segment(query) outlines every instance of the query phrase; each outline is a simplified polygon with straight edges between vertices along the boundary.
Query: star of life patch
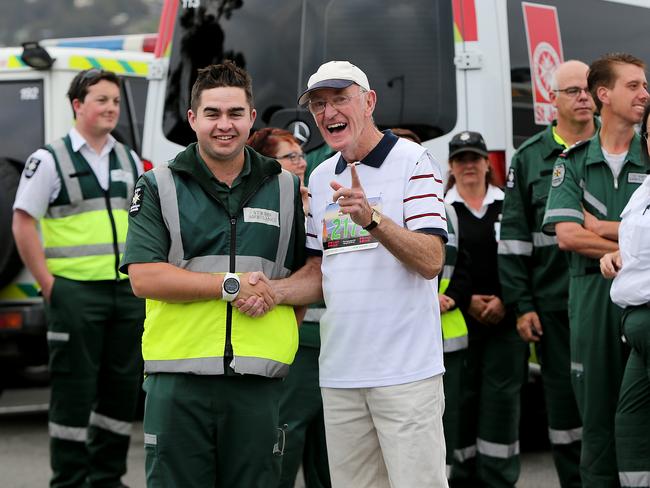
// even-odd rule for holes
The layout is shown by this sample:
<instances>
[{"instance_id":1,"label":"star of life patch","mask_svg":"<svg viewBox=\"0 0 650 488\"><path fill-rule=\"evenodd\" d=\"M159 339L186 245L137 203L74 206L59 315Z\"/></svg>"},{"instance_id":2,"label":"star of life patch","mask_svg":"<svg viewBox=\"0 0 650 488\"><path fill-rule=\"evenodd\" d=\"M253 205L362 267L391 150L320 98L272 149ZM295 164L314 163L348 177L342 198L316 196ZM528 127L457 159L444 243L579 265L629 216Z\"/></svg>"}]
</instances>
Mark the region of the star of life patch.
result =
<instances>
[{"instance_id":1,"label":"star of life patch","mask_svg":"<svg viewBox=\"0 0 650 488\"><path fill-rule=\"evenodd\" d=\"M511 189L515 187L515 175L514 168L510 167L506 180L506 187Z\"/></svg>"},{"instance_id":2,"label":"star of life patch","mask_svg":"<svg viewBox=\"0 0 650 488\"><path fill-rule=\"evenodd\" d=\"M24 173L25 177L29 179L30 178L34 175L39 166L41 162L41 160L35 157L31 157L27 162L24 169Z\"/></svg>"},{"instance_id":3,"label":"star of life patch","mask_svg":"<svg viewBox=\"0 0 650 488\"><path fill-rule=\"evenodd\" d=\"M141 208L142 203L144 195L144 186L135 188L131 203L129 210L129 215L134 216L138 214Z\"/></svg>"},{"instance_id":4,"label":"star of life patch","mask_svg":"<svg viewBox=\"0 0 650 488\"><path fill-rule=\"evenodd\" d=\"M552 179L551 183L552 187L558 187L563 183L565 175L565 164L558 164L553 168Z\"/></svg>"}]
</instances>

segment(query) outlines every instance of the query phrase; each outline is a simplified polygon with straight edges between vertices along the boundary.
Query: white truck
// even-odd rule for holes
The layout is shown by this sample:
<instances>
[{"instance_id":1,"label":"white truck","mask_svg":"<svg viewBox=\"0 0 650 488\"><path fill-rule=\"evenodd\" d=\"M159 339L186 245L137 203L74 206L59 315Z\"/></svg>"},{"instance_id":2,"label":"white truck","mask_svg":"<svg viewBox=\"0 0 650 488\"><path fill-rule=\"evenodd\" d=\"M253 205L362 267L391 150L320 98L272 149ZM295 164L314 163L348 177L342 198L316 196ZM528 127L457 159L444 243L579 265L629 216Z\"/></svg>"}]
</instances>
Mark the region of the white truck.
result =
<instances>
[{"instance_id":1,"label":"white truck","mask_svg":"<svg viewBox=\"0 0 650 488\"><path fill-rule=\"evenodd\" d=\"M66 94L71 80L81 70L95 67L115 71L121 77L122 101L120 120L114 136L140 152L148 82L149 64L153 57L152 52L128 51L119 48L120 39L133 45L138 39L122 38L95 38L45 41L42 47L37 43L29 43L23 48L0 48L0 179L0 390L28 376L33 379L47 378L47 357L46 328L43 303L38 287L30 273L25 269L15 248L11 230L12 206L22 169L29 154L53 139L65 135L73 124L73 114ZM108 46L113 50L83 47L88 44ZM148 45L154 47L149 39Z\"/></svg>"}]
</instances>

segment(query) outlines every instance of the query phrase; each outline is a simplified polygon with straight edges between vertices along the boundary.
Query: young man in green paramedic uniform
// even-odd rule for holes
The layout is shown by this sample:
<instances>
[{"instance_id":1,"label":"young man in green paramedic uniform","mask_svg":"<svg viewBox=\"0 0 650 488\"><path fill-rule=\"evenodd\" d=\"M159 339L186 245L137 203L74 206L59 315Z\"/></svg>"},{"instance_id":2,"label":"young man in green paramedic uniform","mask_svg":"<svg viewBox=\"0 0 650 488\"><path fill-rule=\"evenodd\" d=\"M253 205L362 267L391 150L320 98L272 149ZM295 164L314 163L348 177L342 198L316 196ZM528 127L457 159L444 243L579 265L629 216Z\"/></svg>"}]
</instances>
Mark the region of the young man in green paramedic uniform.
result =
<instances>
[{"instance_id":1,"label":"young man in green paramedic uniform","mask_svg":"<svg viewBox=\"0 0 650 488\"><path fill-rule=\"evenodd\" d=\"M199 140L177 155L168 166L159 166L139 180L130 212L130 226L122 269L128 272L136 294L147 298L147 315L142 343L146 377L144 386L147 393L144 423L147 481L148 488L173 486L187 488L224 487L230 488L277 487L285 432L278 428L279 401L283 383L298 346L298 331L293 307L276 306L267 278L284 278L304 263L305 245L304 216L298 178L283 169L275 159L266 158L245 145L256 115L253 105L251 81L246 72L229 61L200 70L193 88L188 119ZM235 306L237 298L245 302L238 310Z\"/></svg>"},{"instance_id":2,"label":"young man in green paramedic uniform","mask_svg":"<svg viewBox=\"0 0 650 488\"><path fill-rule=\"evenodd\" d=\"M644 62L628 54L609 54L591 64L587 83L602 119L602 127L590 140L579 143L562 153L554 166L543 228L544 233L557 235L560 249L570 251L570 270L569 309L571 344L571 376L583 423L583 440L581 456L581 473L583 485L596 488L618 486L614 432L614 419L620 384L628 350L621 340L619 328L622 310L609 300L610 283L599 275L599 257L617 249L619 217L629 198L646 176L640 153L639 138L633 127L640 122L648 96Z\"/></svg>"},{"instance_id":3,"label":"young man in green paramedic uniform","mask_svg":"<svg viewBox=\"0 0 650 488\"><path fill-rule=\"evenodd\" d=\"M549 435L556 467L562 488L581 487L579 468L582 431L580 417L570 379L570 363L568 301L569 277L565 254L559 250L556 239L542 234L541 229L551 180L552 168L558 156L568 147L579 141L591 138L595 130L594 114L595 106L587 86L588 65L579 61L566 61L553 73L551 99L557 113L556 120L549 126L523 143L513 158L510 166L506 183L499 247L499 270L505 304L516 309L518 331L523 340L534 343L541 364L549 427Z\"/></svg>"},{"instance_id":4,"label":"young man in green paramedic uniform","mask_svg":"<svg viewBox=\"0 0 650 488\"><path fill-rule=\"evenodd\" d=\"M142 365L140 346L144 316L144 302L133 295L128 278L117 270L126 237L129 205L134 183L142 169L138 156L109 135L119 120L120 82L115 73L94 69L79 72L72 82L68 94L77 122L67 135L38 150L27 161L14 206L13 231L22 259L40 285L47 305L49 361L52 390L49 413L50 457L52 472L51 487L87 486L113 488L122 486L120 478L125 473L131 423L134 417L140 389ZM42 243L35 225L39 219Z\"/></svg>"}]
</instances>

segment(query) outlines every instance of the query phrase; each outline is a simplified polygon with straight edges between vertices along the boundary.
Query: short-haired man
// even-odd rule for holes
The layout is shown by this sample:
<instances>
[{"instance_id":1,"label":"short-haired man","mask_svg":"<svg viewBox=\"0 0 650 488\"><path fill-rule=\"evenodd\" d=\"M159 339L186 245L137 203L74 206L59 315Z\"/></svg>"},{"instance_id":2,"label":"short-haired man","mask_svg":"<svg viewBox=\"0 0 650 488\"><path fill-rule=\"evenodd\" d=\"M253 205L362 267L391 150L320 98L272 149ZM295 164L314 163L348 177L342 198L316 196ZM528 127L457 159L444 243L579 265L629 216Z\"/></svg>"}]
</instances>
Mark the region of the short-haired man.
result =
<instances>
[{"instance_id":1,"label":"short-haired man","mask_svg":"<svg viewBox=\"0 0 650 488\"><path fill-rule=\"evenodd\" d=\"M583 434L580 467L583 486L604 487L618 486L614 432L614 418L619 390L628 350L622 341L619 328L622 310L608 299L611 283L600 275L599 260L605 253L617 250L620 215L630 197L646 177L645 166L640 154L640 142L634 126L640 122L648 97L645 65L641 60L628 54L609 54L593 62L588 72L588 85L601 117L602 127L591 139L578 143L561 154L554 166L542 232L556 234L560 249L570 251L569 311L571 344L571 376L583 424Z\"/></svg>"},{"instance_id":2,"label":"short-haired man","mask_svg":"<svg viewBox=\"0 0 650 488\"><path fill-rule=\"evenodd\" d=\"M324 63L309 80L307 90L300 96L299 104L307 104L327 144L338 152L315 169L308 182L311 199L307 227L308 264L291 278L275 283L277 301L304 305L317 300L323 293L327 308L321 320L320 382L322 389L332 486L363 488L446 486L444 437L442 429L443 395L442 344L438 302L433 294L437 287L436 278L442 267L447 236L440 170L426 148L376 128L372 116L377 99L363 71L345 60Z\"/></svg>"},{"instance_id":3,"label":"short-haired man","mask_svg":"<svg viewBox=\"0 0 650 488\"><path fill-rule=\"evenodd\" d=\"M199 141L178 154L171 163L148 172L138 182L130 212L130 226L122 269L128 272L136 294L147 298L147 316L142 344L147 390L144 424L148 488L175 486L187 488L222 487L240 488L277 486L285 433L278 426L278 408L282 385L298 346L298 332L293 307L274 306L274 296L265 276L277 279L304 265L304 218L298 178L283 169L276 160L264 157L245 145L256 116L249 74L229 61L201 69L193 87L188 119ZM243 313L231 304L236 298L244 301Z\"/></svg>"},{"instance_id":4,"label":"short-haired man","mask_svg":"<svg viewBox=\"0 0 650 488\"><path fill-rule=\"evenodd\" d=\"M51 397L49 415L50 455L52 471L51 487L89 486L119 487L125 473L130 431L139 397L142 363L139 347L144 317L144 303L134 296L127 277L117 271L127 232L128 210L135 180L142 171L141 163L136 154L109 135L118 123L120 104L120 81L114 73L97 69L91 69L77 73L67 92L77 122L67 135L38 150L28 158L14 204L13 234L22 259L40 285L47 305L49 362L51 377ZM42 240L37 230L39 220Z\"/></svg>"},{"instance_id":5,"label":"short-haired man","mask_svg":"<svg viewBox=\"0 0 650 488\"><path fill-rule=\"evenodd\" d=\"M571 384L570 365L568 302L569 276L564 253L559 250L556 239L542 234L542 226L554 163L563 151L579 141L590 139L595 131L594 111L595 106L587 85L588 64L572 60L561 64L553 74L551 100L557 115L552 124L523 143L512 159L508 173L500 232L499 253L500 278L506 306L514 308L517 315L517 330L524 341L534 343L540 362L548 417L549 435L560 483L563 488L581 486L579 469L581 429L581 421Z\"/></svg>"}]
</instances>

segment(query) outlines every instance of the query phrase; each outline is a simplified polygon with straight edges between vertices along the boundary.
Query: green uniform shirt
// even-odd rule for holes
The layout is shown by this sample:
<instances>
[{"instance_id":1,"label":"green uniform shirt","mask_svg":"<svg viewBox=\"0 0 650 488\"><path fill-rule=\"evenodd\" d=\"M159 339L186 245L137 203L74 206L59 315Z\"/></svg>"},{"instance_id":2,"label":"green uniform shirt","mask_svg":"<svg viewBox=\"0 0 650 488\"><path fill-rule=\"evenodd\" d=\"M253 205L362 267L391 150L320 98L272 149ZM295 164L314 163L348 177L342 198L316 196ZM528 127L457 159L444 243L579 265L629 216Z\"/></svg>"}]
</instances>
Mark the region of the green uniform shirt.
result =
<instances>
[{"instance_id":1,"label":"green uniform shirt","mask_svg":"<svg viewBox=\"0 0 650 488\"><path fill-rule=\"evenodd\" d=\"M262 156L246 146L244 167L230 188L216 179L200 156L196 144L192 144L184 152L184 158L177 157L170 165L171 170L185 181L190 191L179 193L179 208L192 211L196 218L191 220L182 219L182 236L196 235L194 239L187 238L183 241L186 258L194 256L228 254L230 245L230 219L225 215L237 217L236 255L258 256L268 259L274 259L275 255L264 255L259 253L268 253L269 246L259 240L270 238L270 226L245 222L242 212L243 206L265 185L270 184L281 169L277 161ZM135 194L140 198L131 205L127 243L121 266L123 273L130 263L167 262L170 245L170 237L162 216L156 181L152 174L146 173L138 181ZM284 265L293 271L303 266L306 256L305 243L304 215L298 185L298 178L294 177L296 187L293 231ZM255 226L268 234L260 235L260 239L250 238Z\"/></svg>"},{"instance_id":2,"label":"green uniform shirt","mask_svg":"<svg viewBox=\"0 0 650 488\"><path fill-rule=\"evenodd\" d=\"M640 138L636 133L632 140L622 169L616 180L603 155L598 131L591 139L577 144L560 155L553 169L551 184L543 225L543 232L550 235L555 234L555 224L559 222L574 222L584 224L583 208L601 220L620 221L620 215L632 194L646 178L646 168L640 155ZM590 258L572 251L570 255L570 276L578 276L599 272L599 260Z\"/></svg>"},{"instance_id":3,"label":"green uniform shirt","mask_svg":"<svg viewBox=\"0 0 650 488\"><path fill-rule=\"evenodd\" d=\"M566 147L558 141L553 132L554 124L525 141L513 157L506 180L505 194L500 231L499 254L499 271L505 305L514 306L518 315L533 311L554 311L567 309L568 295L568 277L566 256L558 247L555 238L542 234L542 226L554 163Z\"/></svg>"}]
</instances>

